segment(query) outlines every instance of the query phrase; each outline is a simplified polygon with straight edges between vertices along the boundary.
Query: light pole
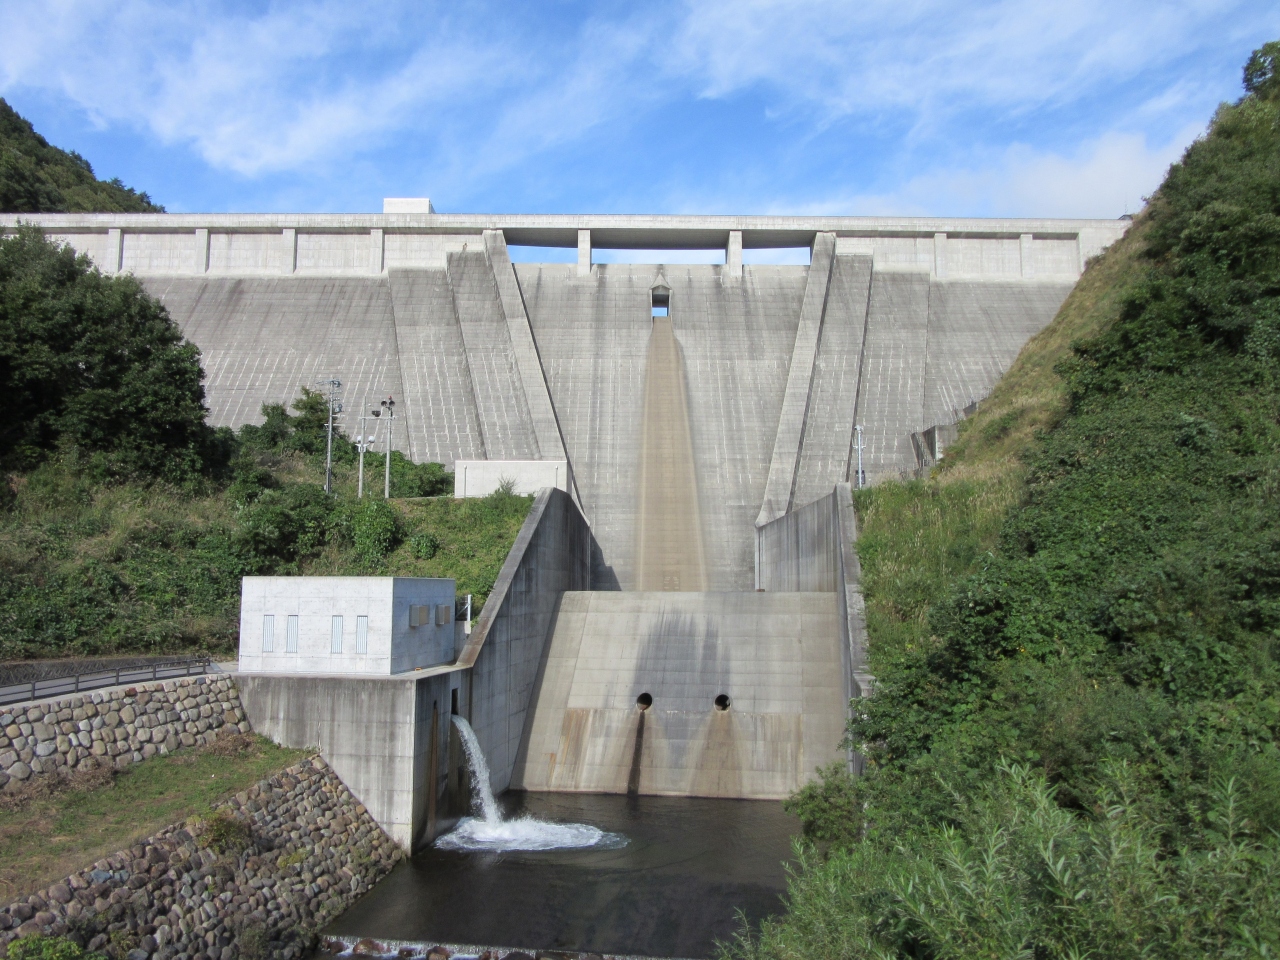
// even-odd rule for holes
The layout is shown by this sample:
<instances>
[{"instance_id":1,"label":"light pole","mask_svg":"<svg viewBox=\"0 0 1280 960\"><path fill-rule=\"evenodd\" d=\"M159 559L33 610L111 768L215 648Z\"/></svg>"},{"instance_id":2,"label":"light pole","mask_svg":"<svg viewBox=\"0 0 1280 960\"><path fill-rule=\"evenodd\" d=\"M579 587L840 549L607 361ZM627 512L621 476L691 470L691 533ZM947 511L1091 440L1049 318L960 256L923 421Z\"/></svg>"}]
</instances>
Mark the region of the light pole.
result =
<instances>
[{"instance_id":1,"label":"light pole","mask_svg":"<svg viewBox=\"0 0 1280 960\"><path fill-rule=\"evenodd\" d=\"M864 487L863 453L864 446L863 437L863 428L860 424L855 426L856 436L855 444L858 458L857 488L860 489Z\"/></svg>"},{"instance_id":2,"label":"light pole","mask_svg":"<svg viewBox=\"0 0 1280 960\"><path fill-rule=\"evenodd\" d=\"M372 435L368 434L366 424L370 417L364 416L360 417L361 431L355 440L359 453L358 484L358 498L363 498L363 474L364 454L375 443L377 438L376 419L381 411L375 409L371 414L375 419L375 429Z\"/></svg>"},{"instance_id":3,"label":"light pole","mask_svg":"<svg viewBox=\"0 0 1280 960\"><path fill-rule=\"evenodd\" d=\"M389 499L390 481L390 469L392 445L392 432L395 402L393 398L389 396L386 400L381 401L381 407L388 417L388 433L385 456L384 499ZM371 411L375 417L381 416L379 410Z\"/></svg>"},{"instance_id":4,"label":"light pole","mask_svg":"<svg viewBox=\"0 0 1280 960\"><path fill-rule=\"evenodd\" d=\"M328 387L328 412L325 491L327 495L332 493L332 448L334 421L335 414L342 412L342 407L338 392L342 385L341 381L335 377L330 379L317 381L317 383Z\"/></svg>"}]
</instances>

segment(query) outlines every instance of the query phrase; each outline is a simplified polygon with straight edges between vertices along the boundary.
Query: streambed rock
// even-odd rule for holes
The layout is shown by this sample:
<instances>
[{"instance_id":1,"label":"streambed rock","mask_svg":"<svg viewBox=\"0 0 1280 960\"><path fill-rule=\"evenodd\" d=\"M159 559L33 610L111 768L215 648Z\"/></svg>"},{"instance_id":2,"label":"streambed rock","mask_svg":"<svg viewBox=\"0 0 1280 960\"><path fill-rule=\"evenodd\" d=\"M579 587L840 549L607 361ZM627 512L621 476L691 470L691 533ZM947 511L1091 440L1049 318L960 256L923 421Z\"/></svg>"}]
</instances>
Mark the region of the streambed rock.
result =
<instances>
[{"instance_id":1,"label":"streambed rock","mask_svg":"<svg viewBox=\"0 0 1280 960\"><path fill-rule=\"evenodd\" d=\"M320 757L295 765L220 804L208 820L180 823L94 864L39 893L0 908L0 958L15 939L35 933L69 936L83 946L135 960L226 960L257 957L290 960L304 956L314 941L314 931L333 919L388 872L404 855Z\"/></svg>"}]
</instances>

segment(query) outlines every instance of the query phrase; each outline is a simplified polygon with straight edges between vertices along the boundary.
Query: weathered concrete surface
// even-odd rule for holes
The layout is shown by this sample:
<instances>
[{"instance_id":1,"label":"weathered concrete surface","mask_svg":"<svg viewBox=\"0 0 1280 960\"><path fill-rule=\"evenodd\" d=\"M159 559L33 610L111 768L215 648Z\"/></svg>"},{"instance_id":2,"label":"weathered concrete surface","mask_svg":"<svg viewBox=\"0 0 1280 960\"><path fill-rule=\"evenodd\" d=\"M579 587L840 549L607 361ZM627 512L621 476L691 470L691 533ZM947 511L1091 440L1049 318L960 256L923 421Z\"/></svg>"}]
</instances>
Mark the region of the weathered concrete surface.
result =
<instances>
[{"instance_id":1,"label":"weathered concrete surface","mask_svg":"<svg viewBox=\"0 0 1280 960\"><path fill-rule=\"evenodd\" d=\"M685 368L669 317L654 316L648 350L640 464L639 508L637 514L637 589L641 591L704 591L707 579L698 490L690 432Z\"/></svg>"},{"instance_id":2,"label":"weathered concrete surface","mask_svg":"<svg viewBox=\"0 0 1280 960\"><path fill-rule=\"evenodd\" d=\"M663 268L671 290L670 316L687 368L691 430L707 559L708 589L718 591L750 590L753 582L754 540L753 527L763 500L809 268L744 266L742 280L724 282L718 266L667 266Z\"/></svg>"},{"instance_id":3,"label":"weathered concrete surface","mask_svg":"<svg viewBox=\"0 0 1280 960\"><path fill-rule=\"evenodd\" d=\"M843 483L834 485L831 493L757 529L757 581L760 589L768 591L820 591L836 593L837 619L842 660L841 674L845 684L846 702L858 697L870 695L874 681L866 667L867 642L864 601L860 585L860 566L854 545L858 534L850 484Z\"/></svg>"},{"instance_id":4,"label":"weathered concrete surface","mask_svg":"<svg viewBox=\"0 0 1280 960\"><path fill-rule=\"evenodd\" d=\"M512 461L490 460L461 460L454 463L454 495L456 499L483 497L495 492L506 482L512 482L511 492L524 496L534 495L546 487L555 487L570 492L571 479L566 460Z\"/></svg>"},{"instance_id":5,"label":"weathered concrete surface","mask_svg":"<svg viewBox=\"0 0 1280 960\"><path fill-rule=\"evenodd\" d=\"M451 688L459 682L448 673L421 680L413 676L384 678L314 677L237 673L243 706L255 731L286 747L316 748L375 819L407 851L426 837L429 816L429 764L431 757L432 707L448 709ZM437 722L436 757L447 751L447 725Z\"/></svg>"},{"instance_id":6,"label":"weathered concrete surface","mask_svg":"<svg viewBox=\"0 0 1280 960\"><path fill-rule=\"evenodd\" d=\"M807 781L816 767L839 757L845 712L834 593L664 593L570 592L562 596L546 658L539 677L528 742L520 757L512 785L533 790L613 792L754 798L782 798ZM653 706L641 712L636 699L648 692ZM729 709L719 711L714 702L720 694L730 697ZM639 749L636 740L642 713L645 723Z\"/></svg>"},{"instance_id":7,"label":"weathered concrete surface","mask_svg":"<svg viewBox=\"0 0 1280 960\"><path fill-rule=\"evenodd\" d=\"M651 328L649 291L657 270L629 265L598 265L579 278L573 265L516 264L516 270L583 505L601 549L592 566L595 589L634 587L634 537L645 360Z\"/></svg>"},{"instance_id":8,"label":"weathered concrete surface","mask_svg":"<svg viewBox=\"0 0 1280 960\"><path fill-rule=\"evenodd\" d=\"M460 324L454 305L448 270L442 268L431 270L389 270L387 280L392 300L402 386L401 409L397 419L404 419L410 458L418 462L433 460L447 465L459 460L476 459L486 456L470 366ZM350 415L345 420L349 433L357 423ZM356 415L367 412L362 406Z\"/></svg>"},{"instance_id":9,"label":"weathered concrete surface","mask_svg":"<svg viewBox=\"0 0 1280 960\"><path fill-rule=\"evenodd\" d=\"M262 403L288 403L300 395L302 387L316 388L316 380L339 376L348 410L363 410L389 394L403 394L391 296L386 280L349 278L198 279L146 278L143 285L163 302L188 338L200 346L211 422L236 428L245 423L260 423ZM406 450L402 431L395 438L394 448Z\"/></svg>"},{"instance_id":10,"label":"weathered concrete surface","mask_svg":"<svg viewBox=\"0 0 1280 960\"><path fill-rule=\"evenodd\" d=\"M540 459L528 402L523 392L510 332L489 259L483 246L448 254L448 273L470 373L473 393L483 439L484 459L525 460Z\"/></svg>"},{"instance_id":11,"label":"weathered concrete surface","mask_svg":"<svg viewBox=\"0 0 1280 960\"><path fill-rule=\"evenodd\" d=\"M834 484L850 479L850 464L860 369L872 273L872 258L840 255L836 257L828 292L820 343L814 367L809 403L790 507L808 503L826 494Z\"/></svg>"},{"instance_id":12,"label":"weathered concrete surface","mask_svg":"<svg viewBox=\"0 0 1280 960\"><path fill-rule=\"evenodd\" d=\"M1004 372L1010 367L1025 344L1051 321L1074 284L1070 281L1036 281L1024 282L941 281L930 285L927 358L920 427L954 423L965 406L988 395Z\"/></svg>"},{"instance_id":13,"label":"weathered concrete surface","mask_svg":"<svg viewBox=\"0 0 1280 960\"><path fill-rule=\"evenodd\" d=\"M204 352L213 422L233 426L257 420L262 402L290 402L301 387L331 374L344 379L349 433L360 410L388 393L402 398L393 444L416 460L568 460L573 495L595 530L594 587L634 589L643 379L651 324L649 288L660 278L671 289L670 321L687 369L689 422L709 590L749 590L754 576L753 524L784 514L850 477L853 424L865 426L864 466L871 481L915 469L910 433L954 417L954 410L985 394L1029 336L1046 325L1090 255L1123 233L1124 222L1049 220L947 220L931 218L559 217L434 214L421 207L409 212L362 215L42 215L30 219L89 254L108 272L132 271L165 300L175 319ZM511 265L506 243L577 247L587 250L641 244L651 248L721 248L733 255L727 265ZM735 252L770 245L813 246L813 266L739 267Z\"/></svg>"},{"instance_id":14,"label":"weathered concrete surface","mask_svg":"<svg viewBox=\"0 0 1280 960\"><path fill-rule=\"evenodd\" d=\"M456 665L468 670L465 712L486 755L495 792L508 788L534 691L535 681L548 639L558 597L566 590L589 590L592 550L591 531L573 500L563 490L545 489L538 495Z\"/></svg>"},{"instance_id":15,"label":"weathered concrete surface","mask_svg":"<svg viewBox=\"0 0 1280 960\"><path fill-rule=\"evenodd\" d=\"M815 238L800 316L794 340L785 393L777 427L762 508L756 522L759 526L787 512L791 504L803 438L810 407L811 388L836 246L836 235L823 233Z\"/></svg>"}]
</instances>

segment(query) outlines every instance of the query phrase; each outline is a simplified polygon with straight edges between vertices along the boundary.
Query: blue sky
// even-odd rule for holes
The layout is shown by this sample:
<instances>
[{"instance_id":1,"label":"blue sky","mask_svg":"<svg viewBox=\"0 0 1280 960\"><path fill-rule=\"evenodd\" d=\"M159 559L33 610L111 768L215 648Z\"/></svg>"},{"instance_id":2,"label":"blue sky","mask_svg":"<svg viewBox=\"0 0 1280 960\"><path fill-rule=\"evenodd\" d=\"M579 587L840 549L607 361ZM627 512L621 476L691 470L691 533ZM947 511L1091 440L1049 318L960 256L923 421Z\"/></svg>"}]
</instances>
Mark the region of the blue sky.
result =
<instances>
[{"instance_id":1,"label":"blue sky","mask_svg":"<svg viewBox=\"0 0 1280 960\"><path fill-rule=\"evenodd\" d=\"M1005 2L723 0L639 3L299 3L7 0L0 9L0 93L54 143L89 157L98 174L147 190L171 211L377 211L384 196L430 196L441 212L925 214L1114 217L1135 209L1222 101L1240 96L1240 67L1251 49L1280 35L1280 11L1273 0Z\"/></svg>"}]
</instances>

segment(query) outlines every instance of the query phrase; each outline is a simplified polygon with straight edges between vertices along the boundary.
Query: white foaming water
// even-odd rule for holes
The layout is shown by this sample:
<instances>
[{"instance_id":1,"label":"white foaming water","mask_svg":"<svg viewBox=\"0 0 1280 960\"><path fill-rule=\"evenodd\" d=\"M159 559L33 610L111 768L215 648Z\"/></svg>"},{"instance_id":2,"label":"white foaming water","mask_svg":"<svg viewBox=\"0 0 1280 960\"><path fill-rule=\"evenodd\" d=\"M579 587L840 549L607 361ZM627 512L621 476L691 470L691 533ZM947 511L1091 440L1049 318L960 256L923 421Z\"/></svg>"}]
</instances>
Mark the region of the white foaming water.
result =
<instances>
[{"instance_id":1,"label":"white foaming water","mask_svg":"<svg viewBox=\"0 0 1280 960\"><path fill-rule=\"evenodd\" d=\"M491 786L489 769L481 748L473 730L465 719L455 713L451 719L458 729L468 761L474 792L473 799L479 803L481 816L484 822L492 824L501 823L501 818Z\"/></svg>"},{"instance_id":2,"label":"white foaming water","mask_svg":"<svg viewBox=\"0 0 1280 960\"><path fill-rule=\"evenodd\" d=\"M468 851L530 851L591 848L615 849L626 845L628 839L620 834L607 832L586 824L559 824L528 817L506 820L502 818L492 791L488 766L473 730L463 717L454 714L452 719L458 729L468 761L474 790L473 805L480 816L464 817L454 830L436 841L434 846L444 849Z\"/></svg>"}]
</instances>

